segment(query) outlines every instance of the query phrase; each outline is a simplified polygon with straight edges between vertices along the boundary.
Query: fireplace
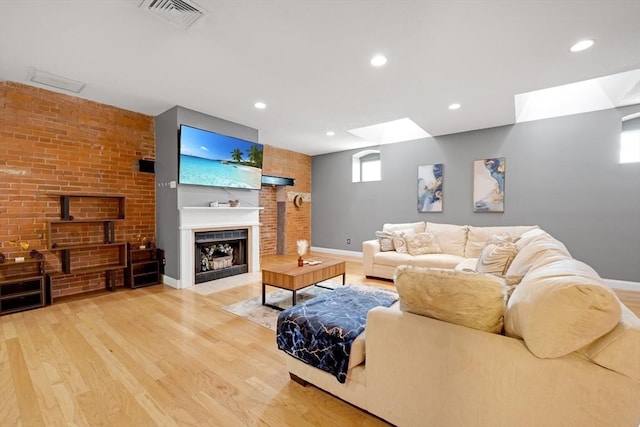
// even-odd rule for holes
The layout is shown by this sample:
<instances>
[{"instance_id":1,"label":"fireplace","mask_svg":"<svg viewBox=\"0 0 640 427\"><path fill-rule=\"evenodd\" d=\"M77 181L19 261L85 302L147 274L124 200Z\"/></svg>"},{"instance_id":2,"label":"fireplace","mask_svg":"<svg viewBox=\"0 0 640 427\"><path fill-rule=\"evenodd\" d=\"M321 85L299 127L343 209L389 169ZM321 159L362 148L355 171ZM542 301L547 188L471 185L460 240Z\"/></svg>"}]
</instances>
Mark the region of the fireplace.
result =
<instances>
[{"instance_id":1,"label":"fireplace","mask_svg":"<svg viewBox=\"0 0 640 427\"><path fill-rule=\"evenodd\" d=\"M247 252L248 229L237 229L235 230L227 230L195 232L194 239L194 259L195 283L201 283L234 275L248 273Z\"/></svg>"},{"instance_id":2,"label":"fireplace","mask_svg":"<svg viewBox=\"0 0 640 427\"><path fill-rule=\"evenodd\" d=\"M179 289L192 287L195 283L196 258L201 261L200 256L196 257L195 244L196 233L207 232L215 232L239 230L246 230L245 255L244 263L248 266L246 272L251 273L260 272L260 225L259 212L264 208L260 207L181 207L179 218L180 261L179 266L180 276L178 280L165 276L164 281L168 284Z\"/></svg>"}]
</instances>

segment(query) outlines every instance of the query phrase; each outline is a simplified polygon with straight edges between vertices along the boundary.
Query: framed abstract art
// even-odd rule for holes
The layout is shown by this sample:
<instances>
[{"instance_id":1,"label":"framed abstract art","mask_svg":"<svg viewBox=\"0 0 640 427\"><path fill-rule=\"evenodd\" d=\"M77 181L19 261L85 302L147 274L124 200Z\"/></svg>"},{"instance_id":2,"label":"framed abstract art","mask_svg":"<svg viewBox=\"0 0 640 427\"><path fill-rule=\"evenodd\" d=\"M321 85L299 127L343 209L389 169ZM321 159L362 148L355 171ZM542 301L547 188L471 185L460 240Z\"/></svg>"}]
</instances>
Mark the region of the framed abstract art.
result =
<instances>
[{"instance_id":1,"label":"framed abstract art","mask_svg":"<svg viewBox=\"0 0 640 427\"><path fill-rule=\"evenodd\" d=\"M431 165L418 166L418 212L442 212L443 206L443 164L435 164Z\"/></svg>"},{"instance_id":2,"label":"framed abstract art","mask_svg":"<svg viewBox=\"0 0 640 427\"><path fill-rule=\"evenodd\" d=\"M474 181L473 186L473 212L504 212L505 182L505 173L506 171L505 158L490 158L474 161L473 176Z\"/></svg>"}]
</instances>

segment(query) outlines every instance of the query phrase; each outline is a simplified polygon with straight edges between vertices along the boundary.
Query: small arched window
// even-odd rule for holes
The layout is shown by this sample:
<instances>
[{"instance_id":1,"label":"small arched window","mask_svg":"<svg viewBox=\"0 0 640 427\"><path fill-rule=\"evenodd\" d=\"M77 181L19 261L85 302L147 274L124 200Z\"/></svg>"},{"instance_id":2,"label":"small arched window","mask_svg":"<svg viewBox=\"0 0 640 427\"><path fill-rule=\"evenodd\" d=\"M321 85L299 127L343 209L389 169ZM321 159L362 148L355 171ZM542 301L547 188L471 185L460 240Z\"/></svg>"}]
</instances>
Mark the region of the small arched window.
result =
<instances>
[{"instance_id":1,"label":"small arched window","mask_svg":"<svg viewBox=\"0 0 640 427\"><path fill-rule=\"evenodd\" d=\"M622 120L622 129L620 143L620 163L635 163L640 162L640 112L623 117Z\"/></svg>"},{"instance_id":2,"label":"small arched window","mask_svg":"<svg viewBox=\"0 0 640 427\"><path fill-rule=\"evenodd\" d=\"M381 181L381 165L380 150L365 150L352 155L352 182L362 182Z\"/></svg>"}]
</instances>

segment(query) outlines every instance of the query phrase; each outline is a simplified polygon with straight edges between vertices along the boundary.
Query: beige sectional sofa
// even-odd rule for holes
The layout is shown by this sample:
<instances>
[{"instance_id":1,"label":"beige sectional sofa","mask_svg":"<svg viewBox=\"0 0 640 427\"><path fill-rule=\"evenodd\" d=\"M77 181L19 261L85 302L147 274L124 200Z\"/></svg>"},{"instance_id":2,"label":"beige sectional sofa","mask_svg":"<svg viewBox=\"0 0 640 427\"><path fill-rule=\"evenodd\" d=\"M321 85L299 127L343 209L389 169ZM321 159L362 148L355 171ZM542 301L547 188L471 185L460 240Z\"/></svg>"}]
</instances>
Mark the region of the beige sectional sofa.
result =
<instances>
[{"instance_id":1,"label":"beige sectional sofa","mask_svg":"<svg viewBox=\"0 0 640 427\"><path fill-rule=\"evenodd\" d=\"M535 226L511 226L479 227L428 222L415 222L417 223L384 224L382 232L391 233L402 230L409 230L414 233L429 232L436 236L442 253L434 253L415 255L408 253L400 253L395 250L382 251L379 239L363 242L363 267L365 276L388 279L393 279L395 270L399 265L411 265L416 266L454 269L464 261L466 265L473 265L477 260L489 237L493 235L506 234L517 237L528 231L539 227Z\"/></svg>"},{"instance_id":2,"label":"beige sectional sofa","mask_svg":"<svg viewBox=\"0 0 640 427\"><path fill-rule=\"evenodd\" d=\"M506 271L507 277L473 272L473 261L456 270L419 267L417 258L393 271L401 301L388 308L378 307L368 313L366 329L353 344L346 384L341 384L333 376L291 357L286 357L289 371L295 379L310 383L398 426L616 426L640 426L640 319L621 303L592 268L571 257L566 247L547 233L534 227L502 229L468 228L463 252L459 250L447 267L456 267L466 259L475 259L492 233L520 233L518 251ZM374 262L367 274L380 277L389 276L390 264ZM443 250L450 242L463 240L437 233ZM500 333L487 332L486 323L495 329L497 319ZM508 277L522 278L518 285L512 285ZM447 228L437 224L431 230Z\"/></svg>"}]
</instances>

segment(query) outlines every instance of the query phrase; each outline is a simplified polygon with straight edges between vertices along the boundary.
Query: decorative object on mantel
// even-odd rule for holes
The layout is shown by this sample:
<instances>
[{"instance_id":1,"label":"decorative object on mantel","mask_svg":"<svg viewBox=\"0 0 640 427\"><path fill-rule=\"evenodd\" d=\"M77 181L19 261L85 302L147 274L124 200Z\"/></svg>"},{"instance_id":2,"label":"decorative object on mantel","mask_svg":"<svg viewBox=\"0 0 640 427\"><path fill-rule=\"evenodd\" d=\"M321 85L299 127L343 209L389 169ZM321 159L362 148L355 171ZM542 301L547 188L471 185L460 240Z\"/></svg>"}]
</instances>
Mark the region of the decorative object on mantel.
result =
<instances>
[{"instance_id":1,"label":"decorative object on mantel","mask_svg":"<svg viewBox=\"0 0 640 427\"><path fill-rule=\"evenodd\" d=\"M237 200L229 200L228 202L231 207L237 207L239 205L240 201L236 199Z\"/></svg>"},{"instance_id":2,"label":"decorative object on mantel","mask_svg":"<svg viewBox=\"0 0 640 427\"><path fill-rule=\"evenodd\" d=\"M298 262L298 267L302 267L304 265L304 261L303 256L304 256L306 252L308 247L308 243L307 240L298 240L297 243L297 254L299 255Z\"/></svg>"},{"instance_id":3,"label":"decorative object on mantel","mask_svg":"<svg viewBox=\"0 0 640 427\"><path fill-rule=\"evenodd\" d=\"M32 259L40 260L44 259L44 255L40 252L34 249L30 251L30 254L29 254Z\"/></svg>"}]
</instances>

